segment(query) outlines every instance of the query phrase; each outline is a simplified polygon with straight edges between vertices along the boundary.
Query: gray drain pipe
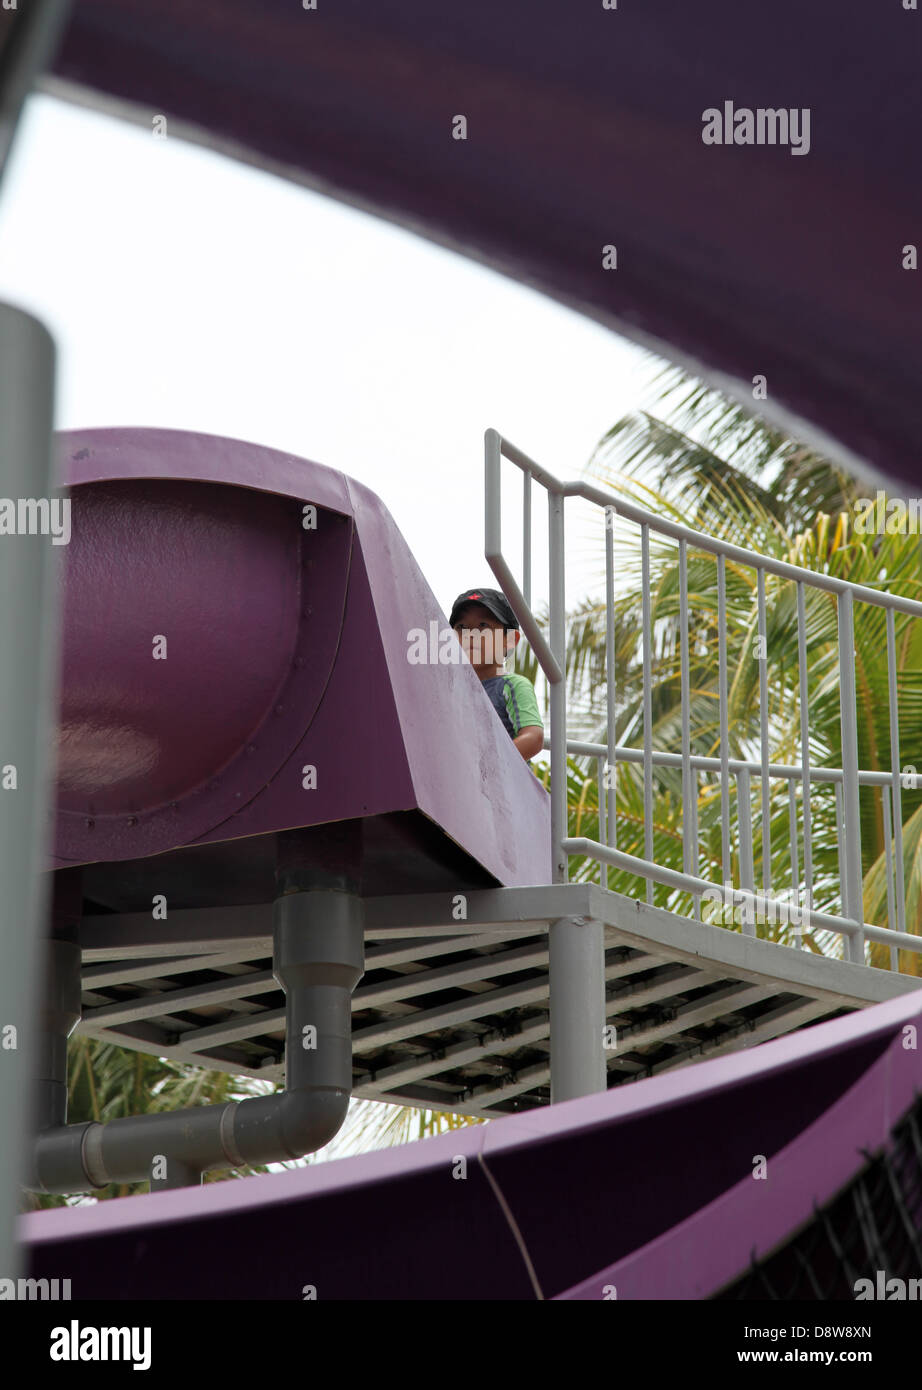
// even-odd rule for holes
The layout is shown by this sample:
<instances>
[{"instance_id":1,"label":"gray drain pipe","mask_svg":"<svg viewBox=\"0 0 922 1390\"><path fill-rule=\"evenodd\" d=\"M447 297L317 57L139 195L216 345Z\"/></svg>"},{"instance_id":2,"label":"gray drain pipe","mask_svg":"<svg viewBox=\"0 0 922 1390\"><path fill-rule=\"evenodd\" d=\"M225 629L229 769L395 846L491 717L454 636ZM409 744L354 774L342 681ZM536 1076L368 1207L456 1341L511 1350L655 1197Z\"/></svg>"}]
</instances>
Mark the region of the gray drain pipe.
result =
<instances>
[{"instance_id":1,"label":"gray drain pipe","mask_svg":"<svg viewBox=\"0 0 922 1390\"><path fill-rule=\"evenodd\" d=\"M68 1126L66 1122L66 1040L80 1018L80 950L74 943L53 940L48 1003L43 1020L44 1045L39 1080L39 1127L26 1187L35 1192L80 1193L116 1183L150 1182L152 1191L198 1183L204 1172L297 1159L322 1147L340 1130L352 1092L351 993L364 971L364 909L361 895L338 888L285 892L274 903L273 971L286 996L286 1090L279 1094L218 1105Z\"/></svg>"}]
</instances>

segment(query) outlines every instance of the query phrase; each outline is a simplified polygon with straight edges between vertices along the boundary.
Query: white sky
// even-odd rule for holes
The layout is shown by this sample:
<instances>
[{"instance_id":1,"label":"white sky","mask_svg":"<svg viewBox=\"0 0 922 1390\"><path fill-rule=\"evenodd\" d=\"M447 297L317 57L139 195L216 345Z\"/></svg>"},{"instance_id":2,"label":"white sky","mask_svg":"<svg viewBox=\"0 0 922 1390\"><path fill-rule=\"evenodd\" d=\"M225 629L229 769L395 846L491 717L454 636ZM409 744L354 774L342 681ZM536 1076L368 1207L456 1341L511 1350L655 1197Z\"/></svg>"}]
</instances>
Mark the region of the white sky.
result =
<instances>
[{"instance_id":1,"label":"white sky","mask_svg":"<svg viewBox=\"0 0 922 1390\"><path fill-rule=\"evenodd\" d=\"M53 333L59 349L58 427L147 426L182 428L251 440L341 469L374 489L388 505L446 613L459 590L491 581L483 556L483 431L492 425L560 477L578 475L604 431L645 397L653 360L611 332L525 287L379 219L171 136L161 140L137 126L38 94L28 101L0 197L0 297L35 313ZM581 598L601 562L601 541L590 556L578 533L568 557L568 600ZM544 571L536 541L535 601L542 597ZM514 555L520 526L510 511L507 535Z\"/></svg>"},{"instance_id":2,"label":"white sky","mask_svg":"<svg viewBox=\"0 0 922 1390\"><path fill-rule=\"evenodd\" d=\"M602 434L646 395L654 360L605 329L529 289L388 223L173 137L157 139L142 128L37 94L28 100L0 196L0 297L36 314L52 332L58 346L57 425L62 429L119 425L181 428L251 440L341 469L376 490L391 511L446 613L459 590L491 581L483 556L483 431L491 425L564 479L580 473ZM568 531L568 599L580 599L600 571L602 546L588 546L577 516ZM534 603L544 596L547 571L536 539ZM518 555L519 522L507 513L510 559ZM536 492L536 538L545 514ZM509 501L519 477L509 464Z\"/></svg>"}]
</instances>

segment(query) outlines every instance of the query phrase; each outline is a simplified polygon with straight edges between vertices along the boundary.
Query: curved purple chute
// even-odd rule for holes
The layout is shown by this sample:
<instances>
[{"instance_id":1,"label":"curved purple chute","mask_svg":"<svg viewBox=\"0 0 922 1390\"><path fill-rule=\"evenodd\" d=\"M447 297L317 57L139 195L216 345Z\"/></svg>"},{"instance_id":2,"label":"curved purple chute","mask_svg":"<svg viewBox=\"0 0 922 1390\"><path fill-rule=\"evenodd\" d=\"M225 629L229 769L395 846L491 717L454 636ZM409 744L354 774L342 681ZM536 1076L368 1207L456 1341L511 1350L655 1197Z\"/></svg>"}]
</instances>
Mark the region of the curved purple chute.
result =
<instances>
[{"instance_id":1,"label":"curved purple chute","mask_svg":"<svg viewBox=\"0 0 922 1390\"><path fill-rule=\"evenodd\" d=\"M95 863L92 897L123 907L129 879L139 904L151 902L142 866L118 875L121 861L147 861L164 880L163 854L186 847L214 847L176 860L175 905L220 901L272 901L275 833L287 829L358 819L365 825L366 892L542 883L550 879L549 797L513 745L452 635L457 664L443 662L448 622L384 504L365 486L329 468L249 443L172 430L106 429L68 432L58 437L62 474L71 499L72 535L63 560L64 592L54 867Z\"/></svg>"},{"instance_id":2,"label":"curved purple chute","mask_svg":"<svg viewBox=\"0 0 922 1390\"><path fill-rule=\"evenodd\" d=\"M71 1274L74 1299L165 1298L302 1299L309 1284L320 1299L469 1299L606 1298L613 1283L619 1299L709 1297L786 1237L865 1163L864 1152L886 1144L890 1129L913 1103L922 1083L920 1052L905 1045L907 1027L922 1025L922 1000L915 994L753 1049L626 1087L373 1154L315 1165L287 1174L32 1214L20 1222L32 1278ZM767 1155L769 1181L753 1181L753 1155Z\"/></svg>"}]
</instances>

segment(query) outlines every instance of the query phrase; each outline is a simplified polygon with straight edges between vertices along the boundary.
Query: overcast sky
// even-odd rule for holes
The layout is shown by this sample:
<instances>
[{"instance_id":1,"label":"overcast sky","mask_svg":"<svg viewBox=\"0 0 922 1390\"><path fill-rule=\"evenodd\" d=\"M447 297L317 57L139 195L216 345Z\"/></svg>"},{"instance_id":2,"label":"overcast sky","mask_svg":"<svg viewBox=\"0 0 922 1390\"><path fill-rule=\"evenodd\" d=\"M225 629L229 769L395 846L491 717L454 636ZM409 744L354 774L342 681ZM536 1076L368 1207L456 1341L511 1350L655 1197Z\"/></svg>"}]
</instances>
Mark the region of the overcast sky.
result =
<instances>
[{"instance_id":1,"label":"overcast sky","mask_svg":"<svg viewBox=\"0 0 922 1390\"><path fill-rule=\"evenodd\" d=\"M38 94L27 104L0 197L0 297L36 314L52 332L58 346L57 425L61 429L122 425L187 429L256 441L342 470L373 488L391 511L446 613L459 590L491 581L483 556L483 431L492 425L560 477L578 476L603 433L646 395L654 360L607 330L529 289L381 220L176 138L158 139L137 126ZM568 531L569 598L581 598L599 574L601 547L587 545L577 516ZM544 595L546 568L536 544L535 602ZM507 535L514 558L520 533L510 520Z\"/></svg>"},{"instance_id":2,"label":"overcast sky","mask_svg":"<svg viewBox=\"0 0 922 1390\"><path fill-rule=\"evenodd\" d=\"M641 400L652 374L652 359L607 330L529 289L381 220L171 136L161 140L137 126L38 94L27 105L0 200L0 296L36 314L51 330L59 347L58 428L128 425L182 428L251 440L341 469L375 489L394 516L445 611L460 590L490 578L483 557L483 431L493 425L542 464L566 478L580 473L602 433ZM600 558L577 540L568 558L570 598L582 597ZM536 548L537 598L541 596L543 571Z\"/></svg>"}]
</instances>

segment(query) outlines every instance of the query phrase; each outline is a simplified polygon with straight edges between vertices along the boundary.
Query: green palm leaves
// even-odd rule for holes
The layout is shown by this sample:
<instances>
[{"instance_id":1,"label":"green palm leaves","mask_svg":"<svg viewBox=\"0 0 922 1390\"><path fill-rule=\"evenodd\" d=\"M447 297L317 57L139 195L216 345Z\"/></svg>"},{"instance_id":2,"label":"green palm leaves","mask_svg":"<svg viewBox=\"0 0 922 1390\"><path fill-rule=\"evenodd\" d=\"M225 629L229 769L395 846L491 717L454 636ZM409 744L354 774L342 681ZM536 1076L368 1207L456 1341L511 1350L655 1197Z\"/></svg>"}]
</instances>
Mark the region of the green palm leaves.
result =
<instances>
[{"instance_id":1,"label":"green palm leaves","mask_svg":"<svg viewBox=\"0 0 922 1390\"><path fill-rule=\"evenodd\" d=\"M646 412L622 420L602 440L587 470L594 482L656 514L778 560L912 599L922 598L919 534L864 534L858 502L866 489L815 454L751 419L717 395L670 371L665 396L672 404L668 422ZM758 762L760 755L760 675L766 675L766 722L771 762L796 766L802 758L797 584L765 575L765 642L760 642L757 574L728 558L725 568L729 757ZM752 774L749 799L733 777L730 792L730 865L723 864L720 783L715 773L700 772L695 793L700 840L699 876L740 884L740 856L751 833L756 888L770 875L774 891L793 903L804 901L803 792L772 778L769 810L770 862L764 863L761 778ZM681 653L678 542L651 533L650 578L653 748L681 752ZM720 757L717 558L688 545L690 740L693 756ZM643 648L642 578L638 527L615 518L616 743L638 749L643 743L642 664ZM834 594L804 586L807 737L811 767L842 767L837 604ZM855 603L855 630L859 768L891 772L886 612L877 606ZM606 741L605 603L585 601L568 616L568 737L589 742ZM894 627L901 768L922 771L922 622L897 612ZM811 781L810 809L814 910L841 913L841 884L834 784ZM860 794L865 920L888 926L885 788L864 786ZM657 768L654 773L653 858L665 867L683 869L681 768ZM918 934L922 928L922 794L903 782L901 816L906 879L906 930ZM617 768L617 848L644 858L643 770L640 762L623 762ZM568 765L570 834L599 839L599 796L595 761L576 757ZM676 911L692 912L691 897L657 885L653 900ZM605 881L616 891L643 896L644 882L610 868ZM806 931L806 947L839 955L842 943L828 932ZM758 924L759 935L793 941L792 927L773 922ZM900 952L900 969L919 974L922 955ZM573 859L571 876L597 876L598 866ZM871 945L871 963L887 966L890 948ZM540 678L528 652L521 669Z\"/></svg>"}]
</instances>

